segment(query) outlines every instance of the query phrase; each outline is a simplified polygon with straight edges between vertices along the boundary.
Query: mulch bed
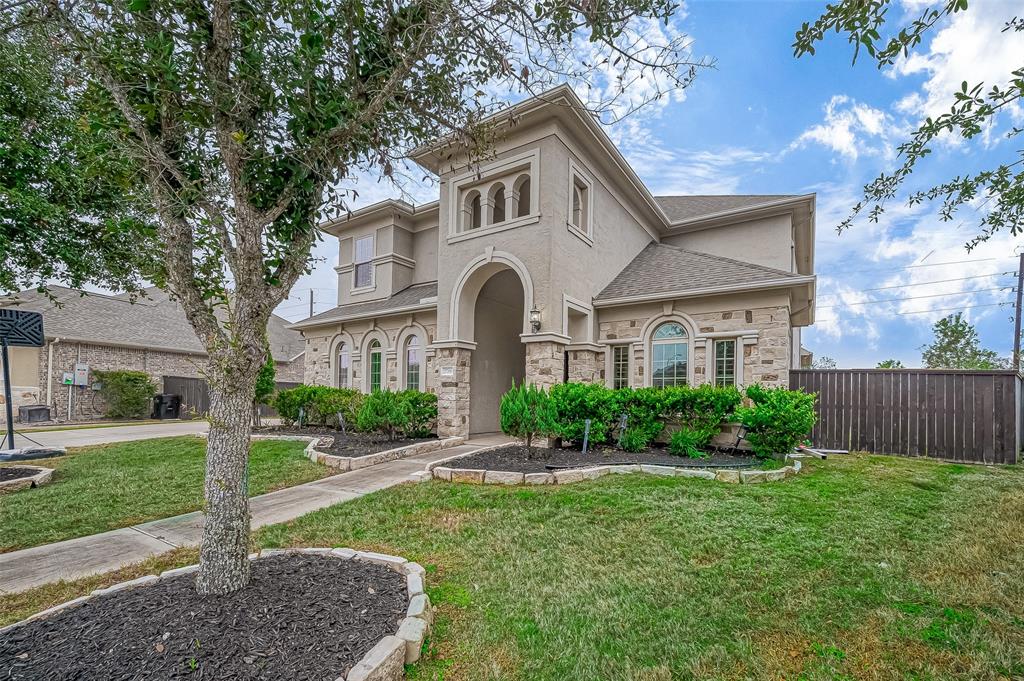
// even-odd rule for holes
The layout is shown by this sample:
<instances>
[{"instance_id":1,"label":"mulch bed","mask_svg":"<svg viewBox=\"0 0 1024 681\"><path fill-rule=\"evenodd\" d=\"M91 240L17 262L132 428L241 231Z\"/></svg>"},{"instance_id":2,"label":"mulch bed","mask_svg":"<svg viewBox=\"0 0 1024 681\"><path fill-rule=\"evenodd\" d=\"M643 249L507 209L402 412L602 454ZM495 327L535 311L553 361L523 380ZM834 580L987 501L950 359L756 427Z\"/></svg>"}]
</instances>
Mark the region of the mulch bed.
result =
<instances>
[{"instance_id":1,"label":"mulch bed","mask_svg":"<svg viewBox=\"0 0 1024 681\"><path fill-rule=\"evenodd\" d=\"M0 482L4 482L33 476L39 474L40 470L31 468L12 466L7 466L5 467L0 467Z\"/></svg>"},{"instance_id":2,"label":"mulch bed","mask_svg":"<svg viewBox=\"0 0 1024 681\"><path fill-rule=\"evenodd\" d=\"M0 634L0 677L15 679L334 679L343 675L386 635L394 634L408 606L405 578L385 565L306 554L271 556L254 562L252 583L240 591L224 596L197 596L194 587L194 575L181 575L160 582L94 598L76 607Z\"/></svg>"},{"instance_id":3,"label":"mulch bed","mask_svg":"<svg viewBox=\"0 0 1024 681\"><path fill-rule=\"evenodd\" d=\"M311 437L320 436L334 437L334 443L329 447L322 445L317 445L317 450L337 456L352 457L360 457L425 441L436 438L436 436L425 438L401 438L391 441L384 436L377 434L349 432L343 435L341 431L325 427L282 427L255 428L253 433L269 435L298 435Z\"/></svg>"},{"instance_id":4,"label":"mulch bed","mask_svg":"<svg viewBox=\"0 0 1024 681\"><path fill-rule=\"evenodd\" d=\"M703 459L692 459L671 454L664 447L653 447L639 453L631 453L608 447L599 447L584 453L578 449L566 448L558 449L534 447L529 456L525 447L521 445L509 445L500 448L481 452L443 464L452 468L532 473L615 464L651 464L698 468L749 468L759 465L759 460L752 456L741 456L716 452Z\"/></svg>"}]
</instances>

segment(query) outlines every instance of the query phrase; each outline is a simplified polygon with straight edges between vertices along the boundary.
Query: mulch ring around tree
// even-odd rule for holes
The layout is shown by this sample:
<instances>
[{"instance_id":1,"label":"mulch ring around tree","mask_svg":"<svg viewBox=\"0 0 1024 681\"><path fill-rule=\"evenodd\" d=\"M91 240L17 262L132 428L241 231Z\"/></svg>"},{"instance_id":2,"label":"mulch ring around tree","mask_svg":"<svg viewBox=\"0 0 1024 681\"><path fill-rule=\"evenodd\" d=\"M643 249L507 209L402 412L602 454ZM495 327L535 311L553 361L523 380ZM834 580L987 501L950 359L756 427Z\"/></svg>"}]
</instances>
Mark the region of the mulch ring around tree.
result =
<instances>
[{"instance_id":1,"label":"mulch ring around tree","mask_svg":"<svg viewBox=\"0 0 1024 681\"><path fill-rule=\"evenodd\" d=\"M631 453L609 447L597 447L584 454L580 449L566 448L557 449L535 447L528 453L525 446L517 444L483 451L442 464L452 468L533 473L611 465L648 464L695 468L752 468L760 465L760 461L754 457L715 452L702 459L688 458L671 454L664 447L653 447L638 453Z\"/></svg>"},{"instance_id":2,"label":"mulch ring around tree","mask_svg":"<svg viewBox=\"0 0 1024 681\"><path fill-rule=\"evenodd\" d=\"M436 435L425 438L400 438L390 441L386 436L374 433L348 432L344 434L340 430L324 427L292 427L277 427L254 429L254 434L269 435L297 435L311 437L333 438L333 444L327 445L324 439L315 447L319 451L337 456L350 457L360 457L435 439Z\"/></svg>"},{"instance_id":3,"label":"mulch ring around tree","mask_svg":"<svg viewBox=\"0 0 1024 681\"><path fill-rule=\"evenodd\" d=\"M33 468L13 466L0 467L0 483L8 481L30 477L36 475L41 471L37 468Z\"/></svg>"},{"instance_id":4,"label":"mulch ring around tree","mask_svg":"<svg viewBox=\"0 0 1024 681\"><path fill-rule=\"evenodd\" d=\"M343 675L385 636L393 635L409 604L405 577L383 565L311 554L289 554L258 559L252 563L252 582L245 588L224 596L198 596L194 588L194 572L92 598L81 605L0 633L0 668L4 679L335 679Z\"/></svg>"}]
</instances>

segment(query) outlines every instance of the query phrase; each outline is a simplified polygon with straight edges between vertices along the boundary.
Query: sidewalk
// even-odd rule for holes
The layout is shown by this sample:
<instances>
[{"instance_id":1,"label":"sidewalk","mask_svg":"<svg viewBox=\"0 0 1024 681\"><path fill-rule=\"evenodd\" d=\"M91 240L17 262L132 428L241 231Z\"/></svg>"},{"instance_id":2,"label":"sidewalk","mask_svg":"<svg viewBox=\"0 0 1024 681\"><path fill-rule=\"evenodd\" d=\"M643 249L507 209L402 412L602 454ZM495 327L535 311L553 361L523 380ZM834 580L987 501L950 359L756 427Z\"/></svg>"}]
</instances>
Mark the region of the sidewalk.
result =
<instances>
[{"instance_id":1,"label":"sidewalk","mask_svg":"<svg viewBox=\"0 0 1024 681\"><path fill-rule=\"evenodd\" d=\"M203 512L191 513L89 536L21 550L0 555L0 594L18 592L60 579L69 580L117 569L181 546L198 545L202 534ZM250 499L251 525L253 529L290 520L309 512L408 481L410 474L423 469L428 463L458 454L470 452L496 442L489 437L460 446L345 473L259 496Z\"/></svg>"}]
</instances>

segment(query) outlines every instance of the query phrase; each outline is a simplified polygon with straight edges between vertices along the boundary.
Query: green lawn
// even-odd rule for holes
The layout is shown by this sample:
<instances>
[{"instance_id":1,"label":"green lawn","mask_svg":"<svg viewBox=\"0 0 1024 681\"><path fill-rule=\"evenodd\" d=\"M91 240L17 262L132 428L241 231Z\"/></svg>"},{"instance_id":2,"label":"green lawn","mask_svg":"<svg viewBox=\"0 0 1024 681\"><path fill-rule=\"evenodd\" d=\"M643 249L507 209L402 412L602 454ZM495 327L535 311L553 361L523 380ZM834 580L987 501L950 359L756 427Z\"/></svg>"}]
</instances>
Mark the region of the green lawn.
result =
<instances>
[{"instance_id":1,"label":"green lawn","mask_svg":"<svg viewBox=\"0 0 1024 681\"><path fill-rule=\"evenodd\" d=\"M100 532L197 510L202 506L205 457L205 439L187 436L128 442L72 449L68 456L30 462L56 469L52 483L38 488L0 495L0 553ZM250 461L249 492L254 495L316 479L328 474L328 468L308 461L302 454L305 442L259 441L253 444Z\"/></svg>"},{"instance_id":2,"label":"green lawn","mask_svg":"<svg viewBox=\"0 0 1024 681\"><path fill-rule=\"evenodd\" d=\"M596 481L564 487L514 488L451 485L435 482L389 489L262 530L257 537L263 546L350 546L402 554L427 566L427 590L440 610L424 661L409 669L411 679L510 679L528 681L718 679L1008 679L1024 675L1024 469L973 467L884 457L848 456L807 463L807 473L781 483L750 486L648 476L609 476ZM117 574L0 597L0 625L108 583L195 560L195 552L181 552Z\"/></svg>"}]
</instances>

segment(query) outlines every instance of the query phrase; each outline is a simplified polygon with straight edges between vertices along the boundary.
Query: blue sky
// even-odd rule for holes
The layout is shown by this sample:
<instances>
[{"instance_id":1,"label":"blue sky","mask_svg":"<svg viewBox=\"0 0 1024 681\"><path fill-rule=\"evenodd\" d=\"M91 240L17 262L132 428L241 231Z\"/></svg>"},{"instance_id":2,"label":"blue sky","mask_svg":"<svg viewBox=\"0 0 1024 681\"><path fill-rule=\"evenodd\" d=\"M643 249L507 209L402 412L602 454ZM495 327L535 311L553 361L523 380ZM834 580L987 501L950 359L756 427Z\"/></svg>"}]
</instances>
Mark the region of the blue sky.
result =
<instances>
[{"instance_id":1,"label":"blue sky","mask_svg":"<svg viewBox=\"0 0 1024 681\"><path fill-rule=\"evenodd\" d=\"M688 2L669 28L691 37L693 55L715 58L716 67L702 72L689 88L607 129L654 194L747 193L818 193L816 269L819 276L817 324L804 332L804 344L818 356L833 356L841 367L870 367L890 356L917 367L933 321L960 307L976 326L984 345L1008 355L1012 344L1012 307L998 305L1011 300L1020 239L1003 233L968 254L963 245L973 234L979 214L971 207L951 222L941 223L931 205L909 209L901 202L893 203L880 224L861 223L839 236L834 230L859 197L859 188L879 171L895 167L895 148L925 115L944 111L962 80L1004 83L1011 69L1024 65L1024 35L999 32L1018 4L990 0L943 24L913 56L882 72L866 59L851 66L852 51L843 38L831 35L813 57L794 58L791 46L796 28L817 16L823 2ZM1011 155L1022 139L1007 140L1000 134L1024 117L1019 109L1004 116L983 138L971 142L943 141L915 174L908 188L917 189ZM294 320L307 315L311 286L317 313L334 306L336 241L329 240L316 249L321 260L278 311ZM361 205L400 194L397 189L364 176L360 181ZM406 186L409 198L424 202L437 196L434 187ZM918 0L894 8L890 14L921 12Z\"/></svg>"}]
</instances>

